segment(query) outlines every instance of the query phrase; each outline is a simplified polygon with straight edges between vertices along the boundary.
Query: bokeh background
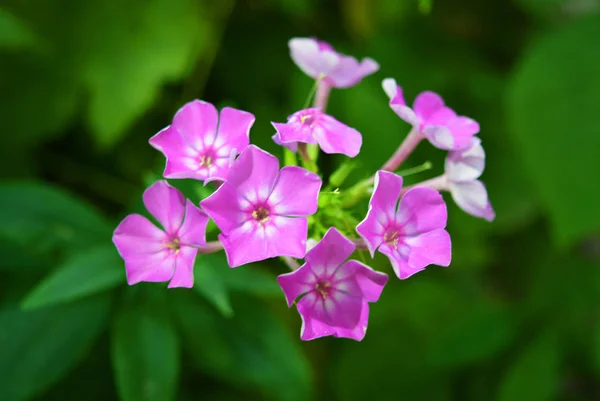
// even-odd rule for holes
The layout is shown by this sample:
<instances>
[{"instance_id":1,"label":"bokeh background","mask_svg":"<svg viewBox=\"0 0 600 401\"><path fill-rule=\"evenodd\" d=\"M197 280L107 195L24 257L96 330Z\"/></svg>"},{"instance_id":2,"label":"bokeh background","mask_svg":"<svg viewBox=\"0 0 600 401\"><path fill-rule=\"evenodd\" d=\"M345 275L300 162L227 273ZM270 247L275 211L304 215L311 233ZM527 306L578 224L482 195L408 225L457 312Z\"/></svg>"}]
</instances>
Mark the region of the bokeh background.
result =
<instances>
[{"instance_id":1,"label":"bokeh background","mask_svg":"<svg viewBox=\"0 0 600 401\"><path fill-rule=\"evenodd\" d=\"M597 0L431 0L312 0L0 0L0 400L101 401L284 400L587 401L600 399L600 5ZM478 120L488 158L484 179L498 218L491 224L465 214L447 197L454 258L450 268L431 267L407 281L391 279L379 303L372 305L369 329L365 341L325 338L306 343L299 340L300 320L296 311L287 309L274 277L287 269L276 260L229 270L222 255L198 257L194 290L167 290L163 284L125 285L123 264L111 243L111 231L128 212L144 212L140 194L161 174L165 159L146 143L185 102L197 98L250 111L256 115L251 141L280 156L269 121L283 121L302 106L312 84L290 60L286 41L293 36L317 36L349 54L377 59L382 69L353 88L332 91L329 112L363 134L364 144L352 179L366 178L383 163L410 129L389 108L380 80L394 76L410 100L421 90L437 90L456 111ZM441 174L445 153L422 143L404 167L431 161L434 169L407 178L411 183ZM206 193L186 180L173 182L197 203ZM343 158L321 157L320 166L327 176ZM372 266L392 274L387 261L378 256ZM367 211L363 202L355 211L359 218Z\"/></svg>"}]
</instances>

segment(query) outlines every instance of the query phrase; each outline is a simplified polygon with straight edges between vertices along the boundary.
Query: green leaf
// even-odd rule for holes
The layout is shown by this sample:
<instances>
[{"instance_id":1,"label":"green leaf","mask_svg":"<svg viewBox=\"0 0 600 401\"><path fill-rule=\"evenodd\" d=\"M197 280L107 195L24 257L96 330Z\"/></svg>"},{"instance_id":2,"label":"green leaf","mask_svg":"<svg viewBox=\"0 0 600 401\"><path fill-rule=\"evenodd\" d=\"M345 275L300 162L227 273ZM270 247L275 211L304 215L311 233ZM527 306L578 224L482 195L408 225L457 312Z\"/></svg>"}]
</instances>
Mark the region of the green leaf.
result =
<instances>
[{"instance_id":1,"label":"green leaf","mask_svg":"<svg viewBox=\"0 0 600 401\"><path fill-rule=\"evenodd\" d=\"M448 326L442 328L428 349L429 359L432 363L438 366L451 367L475 363L493 357L510 346L517 332L513 311L493 307L484 303L466 312Z\"/></svg>"},{"instance_id":2,"label":"green leaf","mask_svg":"<svg viewBox=\"0 0 600 401\"><path fill-rule=\"evenodd\" d=\"M32 30L24 23L6 10L0 9L0 48L4 47L13 48L19 48L28 47L36 43L36 37Z\"/></svg>"},{"instance_id":3,"label":"green leaf","mask_svg":"<svg viewBox=\"0 0 600 401\"><path fill-rule=\"evenodd\" d=\"M498 396L498 401L547 401L555 399L560 385L560 354L559 343L555 333L544 333L531 344L529 348L518 354L517 358L507 372L500 386Z\"/></svg>"},{"instance_id":4,"label":"green leaf","mask_svg":"<svg viewBox=\"0 0 600 401\"><path fill-rule=\"evenodd\" d=\"M54 187L38 182L16 182L12 183L0 183L0 237L5 237L26 246L31 249L46 249L64 246L77 249L98 243L109 239L112 228L102 216L89 205Z\"/></svg>"},{"instance_id":5,"label":"green leaf","mask_svg":"<svg viewBox=\"0 0 600 401\"><path fill-rule=\"evenodd\" d=\"M73 255L54 271L43 279L26 297L22 303L22 307L26 309L33 309L56 304L68 302L112 288L125 282L123 262L113 245L92 248Z\"/></svg>"},{"instance_id":6,"label":"green leaf","mask_svg":"<svg viewBox=\"0 0 600 401\"><path fill-rule=\"evenodd\" d=\"M228 291L220 273L219 274L218 269L230 268L217 262L219 261L211 255L198 255L196 259L196 264L194 270L194 288L198 293L204 297L216 307L223 316L229 317L233 316L233 310L230 303Z\"/></svg>"},{"instance_id":7,"label":"green leaf","mask_svg":"<svg viewBox=\"0 0 600 401\"><path fill-rule=\"evenodd\" d=\"M142 305L130 305L124 308L116 318L115 324L111 334L111 353L119 396L122 401L167 401L174 400L176 395L179 374L180 354L179 339L175 330L166 314L158 308L150 307L153 303L147 302Z\"/></svg>"},{"instance_id":8,"label":"green leaf","mask_svg":"<svg viewBox=\"0 0 600 401\"><path fill-rule=\"evenodd\" d=\"M124 9L120 0L93 1L82 18L86 23L79 34L86 39L87 58L83 67L83 80L91 94L88 122L99 144L109 146L117 142L135 120L154 103L165 83L179 79L187 73L195 61L210 44L209 40L211 29L210 20L204 2L195 2L191 0L131 0ZM176 23L165 23L165 21L176 21Z\"/></svg>"},{"instance_id":9,"label":"green leaf","mask_svg":"<svg viewBox=\"0 0 600 401\"><path fill-rule=\"evenodd\" d=\"M0 399L14 401L28 400L35 396L63 376L81 360L104 328L109 313L110 299L107 294L85 299L75 303L33 311L22 311L15 307L7 307L0 311Z\"/></svg>"},{"instance_id":10,"label":"green leaf","mask_svg":"<svg viewBox=\"0 0 600 401\"><path fill-rule=\"evenodd\" d=\"M273 400L290 401L312 400L312 387L308 362L299 348L299 341L297 333L292 337L288 331L265 305L251 298L245 297L233 298L233 307L236 312L236 317L225 319L186 293L178 293L169 298L173 301L173 312L177 317L189 352L198 366L207 374L246 390L257 390L267 399Z\"/></svg>"},{"instance_id":11,"label":"green leaf","mask_svg":"<svg viewBox=\"0 0 600 401\"><path fill-rule=\"evenodd\" d=\"M593 172L600 171L600 159L597 151L600 147L600 121L597 117L597 106L600 101L600 75L598 71L600 60L600 15L574 21L565 27L544 37L531 48L515 73L508 98L509 131L522 158L525 169L536 189L545 209L549 212L555 241L561 245L569 245L587 235L600 229L600 215L597 211L597 200L600 195L600 186L594 184Z\"/></svg>"}]
</instances>

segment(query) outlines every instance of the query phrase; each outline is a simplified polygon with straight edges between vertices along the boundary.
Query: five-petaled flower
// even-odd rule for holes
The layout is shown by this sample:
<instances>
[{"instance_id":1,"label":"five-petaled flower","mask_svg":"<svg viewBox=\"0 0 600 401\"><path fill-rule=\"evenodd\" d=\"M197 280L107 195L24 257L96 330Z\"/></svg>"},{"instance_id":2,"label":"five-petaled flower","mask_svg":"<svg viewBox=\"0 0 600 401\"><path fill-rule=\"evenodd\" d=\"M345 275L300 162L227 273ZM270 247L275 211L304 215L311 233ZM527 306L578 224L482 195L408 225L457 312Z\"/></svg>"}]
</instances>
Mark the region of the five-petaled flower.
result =
<instances>
[{"instance_id":1,"label":"five-petaled flower","mask_svg":"<svg viewBox=\"0 0 600 401\"><path fill-rule=\"evenodd\" d=\"M205 235L208 218L206 214L188 200L176 189L172 187L165 181L158 181L147 189L143 195L144 204L150 213L160 222L164 231L158 228L146 218L138 214L128 215L116 228L113 235L113 241L125 263L127 280L130 285L143 281L150 282L161 282L170 281L168 287L192 287L194 279L193 272L195 258L199 248L206 246Z\"/></svg>"},{"instance_id":2,"label":"five-petaled flower","mask_svg":"<svg viewBox=\"0 0 600 401\"><path fill-rule=\"evenodd\" d=\"M293 272L281 275L277 279L286 297L287 302L290 308L298 297L297 308L302 319L301 340L310 340L324 336L345 337L360 341L365 337L368 322L369 308L368 302L377 302L388 279L386 274L378 272L355 260L346 261L355 249L355 245L334 228L330 228L319 243L305 255L306 263Z\"/></svg>"},{"instance_id":3,"label":"five-petaled flower","mask_svg":"<svg viewBox=\"0 0 600 401\"><path fill-rule=\"evenodd\" d=\"M321 78L324 83L332 87L339 88L343 88L350 87L358 83L366 76L370 75L379 70L379 66L375 61L370 58L364 58L360 63L353 57L336 52L332 46L325 42L312 38L293 38L288 43L293 61L297 64L300 69L309 76L315 79Z\"/></svg>"},{"instance_id":4,"label":"five-petaled flower","mask_svg":"<svg viewBox=\"0 0 600 401\"><path fill-rule=\"evenodd\" d=\"M382 85L384 90L390 99L389 105L399 117L413 126L415 130L430 141L432 145L441 149L450 150L460 149L468 145L472 137L479 132L479 124L471 118L459 116L450 108L445 105L443 99L435 93L428 91L420 93L416 98L412 109L408 107L404 99L402 89L392 77L383 80Z\"/></svg>"},{"instance_id":5,"label":"five-petaled flower","mask_svg":"<svg viewBox=\"0 0 600 401\"><path fill-rule=\"evenodd\" d=\"M289 256L301 258L305 255L308 224L306 216L316 213L318 196L322 182L319 176L300 167L288 166L280 170L278 158L250 144L242 153L229 170L226 181L212 195L201 202L201 206L214 221L221 231L219 238L223 245L230 267L236 267L244 264L278 256Z\"/></svg>"},{"instance_id":6,"label":"five-petaled flower","mask_svg":"<svg viewBox=\"0 0 600 401\"><path fill-rule=\"evenodd\" d=\"M354 157L359 153L362 143L362 136L358 131L345 125L334 118L322 112L316 108L309 108L297 112L288 117L288 123L272 123L277 132L273 138L275 142L289 148L295 152L297 142L313 144L318 143L321 149L326 153L331 154L338 153L346 155L350 157Z\"/></svg>"},{"instance_id":7,"label":"five-petaled flower","mask_svg":"<svg viewBox=\"0 0 600 401\"><path fill-rule=\"evenodd\" d=\"M446 266L450 265L451 255L451 243L449 234L445 229L447 218L446 206L441 195L431 188L419 187L408 190L398 203L402 187L402 178L392 173L384 171L378 171L375 180L375 188L369 203L369 209L365 218L357 227L357 231L365 241L372 256L377 248L388 257L397 276L401 279L407 278L431 264Z\"/></svg>"},{"instance_id":8,"label":"five-petaled flower","mask_svg":"<svg viewBox=\"0 0 600 401\"><path fill-rule=\"evenodd\" d=\"M173 119L172 124L162 130L150 139L150 144L155 148L163 153L167 159L165 169L163 174L165 178L190 178L205 181L224 180L233 158L244 150L249 144L249 132L255 120L253 114L243 111L228 107L223 108L219 114L217 110L212 104L197 100L188 103L178 110Z\"/></svg>"},{"instance_id":9,"label":"five-petaled flower","mask_svg":"<svg viewBox=\"0 0 600 401\"><path fill-rule=\"evenodd\" d=\"M495 219L495 213L490 203L485 185L478 179L481 175L485 166L485 153L479 138L473 136L469 146L463 149L450 152L446 158L445 171L448 189L457 205L463 210L471 215L491 221Z\"/></svg>"}]
</instances>

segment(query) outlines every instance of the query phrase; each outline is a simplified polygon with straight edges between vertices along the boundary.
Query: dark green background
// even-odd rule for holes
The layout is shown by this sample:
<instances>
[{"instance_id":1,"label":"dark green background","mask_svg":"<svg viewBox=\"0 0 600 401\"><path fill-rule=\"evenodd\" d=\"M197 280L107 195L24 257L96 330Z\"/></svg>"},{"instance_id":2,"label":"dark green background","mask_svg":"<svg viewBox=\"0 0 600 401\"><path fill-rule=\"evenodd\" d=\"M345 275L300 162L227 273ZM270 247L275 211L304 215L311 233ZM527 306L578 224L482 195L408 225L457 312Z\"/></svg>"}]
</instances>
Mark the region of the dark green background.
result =
<instances>
[{"instance_id":1,"label":"dark green background","mask_svg":"<svg viewBox=\"0 0 600 401\"><path fill-rule=\"evenodd\" d=\"M0 290L0 401L36 400L87 401L289 400L582 401L600 399L600 72L600 4L597 0L427 1L375 0L304 1L298 0L206 1L178 0L0 0ZM126 285L123 265L110 241L112 230L127 213L143 211L141 192L161 174L165 158L147 144L148 138L170 123L173 113L188 100L197 98L250 111L258 117L250 136L253 142L279 155L270 121L281 121L301 107L312 83L290 60L286 41L293 36L313 36L329 41L338 49L358 57L370 56L380 63L381 70L354 88L332 91L329 112L363 134L364 144L352 179L366 178L384 162L409 129L389 108L380 84L384 77L395 77L410 100L421 90L436 90L460 113L478 120L488 159L484 178L498 218L491 224L464 214L448 197L449 229L453 242L453 264L448 268L431 267L407 281L391 279L379 303L372 304L369 331L363 343L329 337L306 343L299 340L300 320L295 310L288 310L274 277L287 269L275 259L237 269L227 269L222 255L197 258L195 290L167 290L163 284ZM442 173L445 154L423 143L405 167L432 161L433 169L407 179L410 183ZM196 203L204 195L192 181L175 182ZM343 158L321 157L320 167L328 175ZM391 274L388 261L377 255L374 266ZM366 210L364 203L355 215L361 219Z\"/></svg>"}]
</instances>

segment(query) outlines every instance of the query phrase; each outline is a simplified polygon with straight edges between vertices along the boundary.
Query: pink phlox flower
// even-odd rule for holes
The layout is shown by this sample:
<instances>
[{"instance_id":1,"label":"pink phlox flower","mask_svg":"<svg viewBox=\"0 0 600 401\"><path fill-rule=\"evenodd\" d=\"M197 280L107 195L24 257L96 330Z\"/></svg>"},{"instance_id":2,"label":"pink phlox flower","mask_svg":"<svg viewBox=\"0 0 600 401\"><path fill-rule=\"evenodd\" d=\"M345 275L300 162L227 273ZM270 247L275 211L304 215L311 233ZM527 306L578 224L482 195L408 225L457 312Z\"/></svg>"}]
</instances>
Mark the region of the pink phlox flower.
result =
<instances>
[{"instance_id":1,"label":"pink phlox flower","mask_svg":"<svg viewBox=\"0 0 600 401\"><path fill-rule=\"evenodd\" d=\"M219 238L224 247L229 265L233 267L277 256L289 256L301 258L305 255L308 226L307 216L316 213L319 192L322 182L319 176L300 167L290 166L279 169L278 158L251 144L240 155L228 172L227 179L213 194L201 202L201 206L214 221L221 231Z\"/></svg>"},{"instance_id":2,"label":"pink phlox flower","mask_svg":"<svg viewBox=\"0 0 600 401\"><path fill-rule=\"evenodd\" d=\"M193 271L195 259L198 249L206 245L205 235L208 217L203 211L184 198L181 192L163 180L155 183L146 190L143 195L144 204L153 217L162 225L162 231L146 218L138 214L128 215L116 228L113 235L113 241L120 255L124 259L128 284L132 285L141 282L161 282L170 281L168 287L192 287L194 280Z\"/></svg>"},{"instance_id":3,"label":"pink phlox flower","mask_svg":"<svg viewBox=\"0 0 600 401\"><path fill-rule=\"evenodd\" d=\"M379 64L370 58L365 58L359 63L356 58L339 53L334 50L332 46L325 42L312 38L292 38L288 43L292 59L301 70L309 76L315 79L322 77L322 81L331 87L342 88L350 87L358 83L365 77L379 70Z\"/></svg>"},{"instance_id":4,"label":"pink phlox flower","mask_svg":"<svg viewBox=\"0 0 600 401\"><path fill-rule=\"evenodd\" d=\"M479 132L479 124L471 118L459 116L450 108L445 105L443 100L438 94L428 91L422 92L416 97L412 109L408 107L404 99L402 89L392 77L383 80L382 85L384 90L390 99L389 105L399 117L410 124L429 140L431 144L440 149L451 150L461 149L469 144L471 137Z\"/></svg>"},{"instance_id":5,"label":"pink phlox flower","mask_svg":"<svg viewBox=\"0 0 600 401\"><path fill-rule=\"evenodd\" d=\"M301 340L310 340L324 336L345 337L360 341L365 337L368 322L369 308L368 302L377 302L388 279L386 274L378 272L355 260L346 261L355 249L355 245L334 228L330 228L320 242L305 255L306 263L293 272L280 275L277 279L286 297L287 302L290 308L298 297L297 308L302 319Z\"/></svg>"},{"instance_id":6,"label":"pink phlox flower","mask_svg":"<svg viewBox=\"0 0 600 401\"><path fill-rule=\"evenodd\" d=\"M485 185L478 179L481 175L485 166L485 153L479 138L473 137L470 142L469 146L463 149L449 152L446 159L445 168L448 188L456 204L463 210L471 215L491 221L495 219L495 213L490 203Z\"/></svg>"},{"instance_id":7,"label":"pink phlox flower","mask_svg":"<svg viewBox=\"0 0 600 401\"><path fill-rule=\"evenodd\" d=\"M420 187L409 189L399 201L402 187L402 178L395 174L384 171L378 171L375 180L374 191L369 203L369 209L365 218L357 227L357 231L365 241L372 256L377 249L388 257L397 276L401 279L405 279L422 270L430 264L449 266L451 259L451 243L449 234L445 229L447 218L446 206L441 195L436 191L430 188Z\"/></svg>"},{"instance_id":8,"label":"pink phlox flower","mask_svg":"<svg viewBox=\"0 0 600 401\"><path fill-rule=\"evenodd\" d=\"M290 116L287 123L272 123L277 132L273 138L275 142L287 147L292 151L296 150L298 142L313 144L318 143L321 149L326 153L331 154L338 153L346 155L350 157L355 157L360 151L362 143L362 136L358 131L345 125L334 118L322 112L317 108L308 108L297 112Z\"/></svg>"},{"instance_id":9,"label":"pink phlox flower","mask_svg":"<svg viewBox=\"0 0 600 401\"><path fill-rule=\"evenodd\" d=\"M219 114L217 110L212 104L199 100L195 100L186 104L177 111L170 126L166 127L150 139L150 144L155 148L163 153L167 159L165 169L163 174L165 178L188 178L200 180L207 182L214 180L224 180L230 165L230 159L243 151L249 144L249 132L255 120L254 114L228 107L223 108Z\"/></svg>"}]
</instances>

